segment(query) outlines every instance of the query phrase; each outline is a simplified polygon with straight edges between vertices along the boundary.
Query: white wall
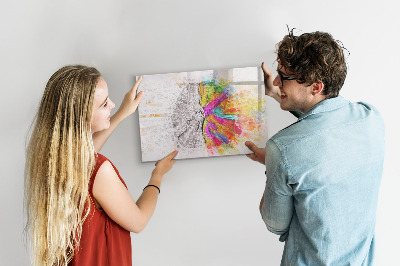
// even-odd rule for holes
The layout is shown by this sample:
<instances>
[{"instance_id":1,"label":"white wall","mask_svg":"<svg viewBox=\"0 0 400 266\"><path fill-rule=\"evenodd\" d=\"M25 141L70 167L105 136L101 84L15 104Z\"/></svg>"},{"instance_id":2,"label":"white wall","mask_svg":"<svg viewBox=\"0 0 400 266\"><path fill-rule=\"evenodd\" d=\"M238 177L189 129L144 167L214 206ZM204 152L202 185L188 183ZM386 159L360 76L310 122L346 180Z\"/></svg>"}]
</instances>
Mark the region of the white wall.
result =
<instances>
[{"instance_id":1,"label":"white wall","mask_svg":"<svg viewBox=\"0 0 400 266\"><path fill-rule=\"evenodd\" d=\"M46 82L52 73L63 65L77 63L94 65L102 72L108 84L112 101L119 103L128 89L132 86L135 75L250 66L257 66L263 61L273 69L275 44L287 33L286 25L300 29L299 33L318 30L330 32L350 50L348 77L341 94L352 101L364 101L374 104L381 112L386 123L387 152L380 194L376 229L379 265L393 265L398 256L398 222L400 206L397 191L400 184L398 116L395 107L399 97L399 38L400 22L397 2L389 0L375 1L283 1L259 0L235 1L231 0L173 1L121 1L47 1L43 0L29 1L1 1L0 8L0 61L2 121L1 125L0 232L0 260L2 265L29 265L29 255L23 241L23 178L25 138ZM231 156L220 158L179 160L165 178L157 209L147 228L139 235L133 235L133 263L138 266L169 265L279 265L283 244L278 241L278 237L267 231L258 212L258 204L264 188L264 168L242 156ZM102 150L118 167L133 196L137 198L147 181L154 166L150 163L141 164L138 119L136 112L131 118L124 122ZM291 116L281 111L275 103L270 102L269 133L273 134L293 121Z\"/></svg>"}]
</instances>

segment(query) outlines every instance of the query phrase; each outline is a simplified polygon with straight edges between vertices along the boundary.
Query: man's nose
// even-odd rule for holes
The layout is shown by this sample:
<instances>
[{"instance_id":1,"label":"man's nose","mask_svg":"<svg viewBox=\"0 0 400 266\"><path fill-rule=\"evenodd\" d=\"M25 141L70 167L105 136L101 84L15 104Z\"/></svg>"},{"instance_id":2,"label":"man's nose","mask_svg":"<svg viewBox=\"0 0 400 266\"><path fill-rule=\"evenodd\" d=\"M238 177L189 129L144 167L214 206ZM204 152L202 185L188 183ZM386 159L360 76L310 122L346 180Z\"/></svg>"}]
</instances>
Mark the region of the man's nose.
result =
<instances>
[{"instance_id":1,"label":"man's nose","mask_svg":"<svg viewBox=\"0 0 400 266\"><path fill-rule=\"evenodd\" d=\"M273 85L276 86L280 87L281 86L281 82L278 74L273 81Z\"/></svg>"}]
</instances>

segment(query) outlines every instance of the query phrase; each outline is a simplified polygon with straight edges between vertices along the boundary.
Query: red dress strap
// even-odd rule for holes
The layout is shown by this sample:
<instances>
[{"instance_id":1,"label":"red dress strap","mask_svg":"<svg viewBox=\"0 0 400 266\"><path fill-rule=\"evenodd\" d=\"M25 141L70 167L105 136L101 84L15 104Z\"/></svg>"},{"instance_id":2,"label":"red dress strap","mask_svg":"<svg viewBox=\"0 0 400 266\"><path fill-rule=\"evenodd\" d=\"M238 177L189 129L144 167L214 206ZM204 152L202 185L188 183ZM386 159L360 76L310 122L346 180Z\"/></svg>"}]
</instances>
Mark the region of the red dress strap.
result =
<instances>
[{"instance_id":1,"label":"red dress strap","mask_svg":"<svg viewBox=\"0 0 400 266\"><path fill-rule=\"evenodd\" d=\"M88 188L90 197L91 197L91 200L93 200L93 204L95 199L93 195L93 187L94 181L97 175L97 173L100 167L104 162L108 160L106 157L100 154L96 153L95 155L96 159L96 163L91 175L91 179L90 177Z\"/></svg>"}]
</instances>

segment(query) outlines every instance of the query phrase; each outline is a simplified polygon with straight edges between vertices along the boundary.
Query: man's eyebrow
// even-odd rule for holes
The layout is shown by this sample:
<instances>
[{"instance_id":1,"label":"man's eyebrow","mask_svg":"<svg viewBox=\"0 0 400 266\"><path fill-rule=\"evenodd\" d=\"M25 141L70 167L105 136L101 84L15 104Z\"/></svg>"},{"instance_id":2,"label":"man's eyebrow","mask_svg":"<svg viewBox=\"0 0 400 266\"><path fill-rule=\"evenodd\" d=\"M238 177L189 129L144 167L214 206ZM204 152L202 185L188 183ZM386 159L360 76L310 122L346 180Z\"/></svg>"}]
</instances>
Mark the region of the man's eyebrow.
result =
<instances>
[{"instance_id":1,"label":"man's eyebrow","mask_svg":"<svg viewBox=\"0 0 400 266\"><path fill-rule=\"evenodd\" d=\"M278 74L280 74L284 77L290 76L295 74L290 74L284 73L280 70L279 69L278 67L277 70Z\"/></svg>"}]
</instances>

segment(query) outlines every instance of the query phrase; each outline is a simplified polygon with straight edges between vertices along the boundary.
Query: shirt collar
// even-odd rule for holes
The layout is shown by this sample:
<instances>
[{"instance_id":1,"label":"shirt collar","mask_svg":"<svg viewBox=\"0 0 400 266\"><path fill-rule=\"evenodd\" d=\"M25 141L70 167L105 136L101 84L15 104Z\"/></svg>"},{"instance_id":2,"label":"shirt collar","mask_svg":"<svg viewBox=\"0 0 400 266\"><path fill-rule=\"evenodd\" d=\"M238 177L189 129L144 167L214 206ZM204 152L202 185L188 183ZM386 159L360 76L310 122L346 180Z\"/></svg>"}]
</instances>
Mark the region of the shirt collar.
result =
<instances>
[{"instance_id":1,"label":"shirt collar","mask_svg":"<svg viewBox=\"0 0 400 266\"><path fill-rule=\"evenodd\" d=\"M350 102L341 96L339 94L339 96L332 98L327 99L320 102L304 113L299 117L298 121L302 120L311 115L312 115L325 112L332 111L350 103Z\"/></svg>"}]
</instances>

